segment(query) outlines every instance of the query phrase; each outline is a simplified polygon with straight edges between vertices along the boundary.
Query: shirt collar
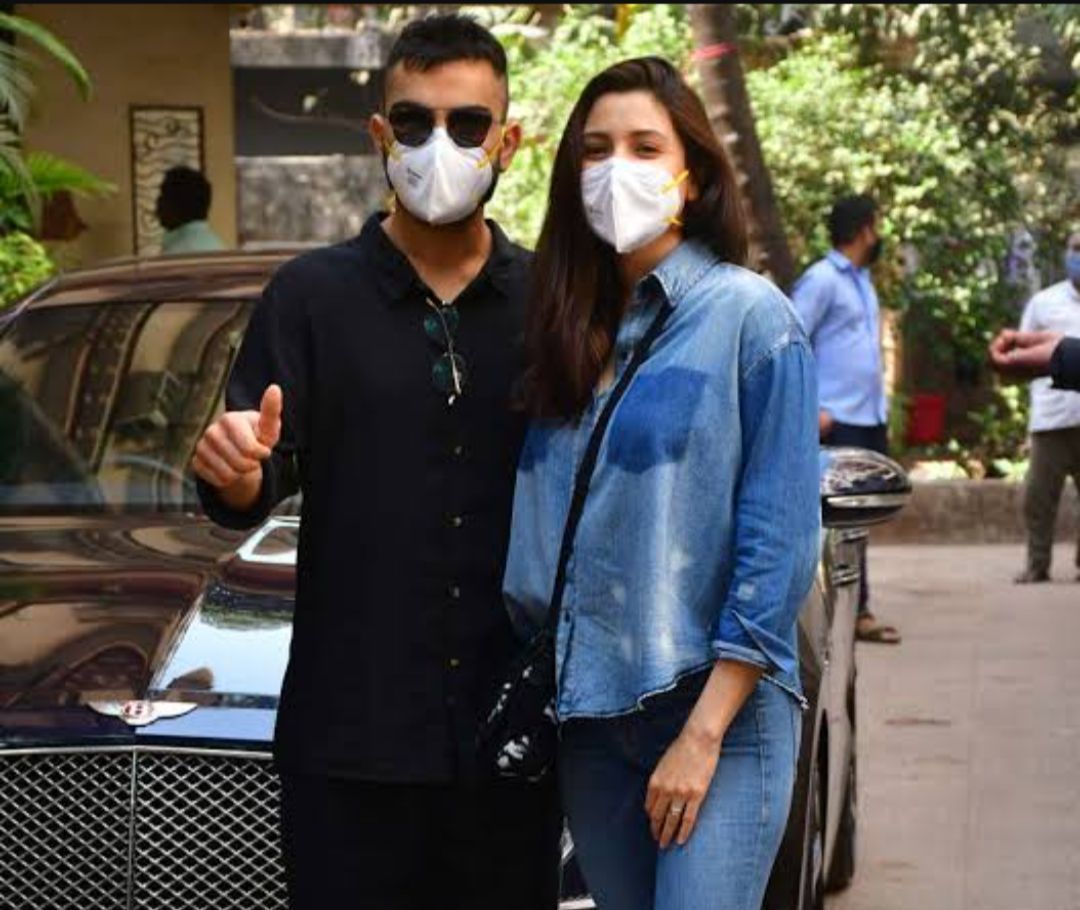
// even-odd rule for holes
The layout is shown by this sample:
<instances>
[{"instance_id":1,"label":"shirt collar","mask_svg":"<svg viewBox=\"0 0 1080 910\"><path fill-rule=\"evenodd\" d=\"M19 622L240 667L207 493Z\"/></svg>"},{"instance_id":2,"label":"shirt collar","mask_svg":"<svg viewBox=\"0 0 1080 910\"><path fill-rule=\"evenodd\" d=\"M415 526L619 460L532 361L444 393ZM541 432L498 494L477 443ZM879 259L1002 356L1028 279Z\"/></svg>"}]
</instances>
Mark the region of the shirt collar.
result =
<instances>
[{"instance_id":1,"label":"shirt collar","mask_svg":"<svg viewBox=\"0 0 1080 910\"><path fill-rule=\"evenodd\" d=\"M635 293L642 302L647 302L658 294L663 295L672 307L677 306L706 270L716 262L716 256L706 244L696 239L688 239L683 241L672 251L647 275L639 283Z\"/></svg>"},{"instance_id":2,"label":"shirt collar","mask_svg":"<svg viewBox=\"0 0 1080 910\"><path fill-rule=\"evenodd\" d=\"M387 212L377 212L366 220L357 241L367 253L367 261L387 305L398 305L408 300L409 292L423 285L412 264L401 250L392 242L382 227L382 222L387 216ZM488 259L470 286L474 286L483 281L490 281L497 291L506 297L510 293L513 267L519 256L519 251L494 220L485 220L492 234L492 247Z\"/></svg>"},{"instance_id":3,"label":"shirt collar","mask_svg":"<svg viewBox=\"0 0 1080 910\"><path fill-rule=\"evenodd\" d=\"M866 270L857 268L851 260L838 250L832 249L826 254L826 258L840 271L846 271L858 274Z\"/></svg>"},{"instance_id":4,"label":"shirt collar","mask_svg":"<svg viewBox=\"0 0 1080 910\"><path fill-rule=\"evenodd\" d=\"M204 219L197 219L185 223L174 228L166 231L162 234L163 239L170 240L209 229L208 221Z\"/></svg>"}]
</instances>

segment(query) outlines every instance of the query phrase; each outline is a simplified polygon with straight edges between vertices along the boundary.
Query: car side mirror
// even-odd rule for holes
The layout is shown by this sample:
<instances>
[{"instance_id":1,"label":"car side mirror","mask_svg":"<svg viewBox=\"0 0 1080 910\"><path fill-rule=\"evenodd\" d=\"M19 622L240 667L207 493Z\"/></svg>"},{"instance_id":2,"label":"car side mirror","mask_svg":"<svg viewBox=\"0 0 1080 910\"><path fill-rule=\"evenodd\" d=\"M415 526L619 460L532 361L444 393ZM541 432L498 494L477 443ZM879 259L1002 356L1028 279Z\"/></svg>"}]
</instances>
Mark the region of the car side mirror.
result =
<instances>
[{"instance_id":1,"label":"car side mirror","mask_svg":"<svg viewBox=\"0 0 1080 910\"><path fill-rule=\"evenodd\" d=\"M827 528L842 528L865 527L890 520L906 505L911 496L912 488L905 471L899 464L885 456L871 450L849 447L822 447L820 481L822 521Z\"/></svg>"}]
</instances>

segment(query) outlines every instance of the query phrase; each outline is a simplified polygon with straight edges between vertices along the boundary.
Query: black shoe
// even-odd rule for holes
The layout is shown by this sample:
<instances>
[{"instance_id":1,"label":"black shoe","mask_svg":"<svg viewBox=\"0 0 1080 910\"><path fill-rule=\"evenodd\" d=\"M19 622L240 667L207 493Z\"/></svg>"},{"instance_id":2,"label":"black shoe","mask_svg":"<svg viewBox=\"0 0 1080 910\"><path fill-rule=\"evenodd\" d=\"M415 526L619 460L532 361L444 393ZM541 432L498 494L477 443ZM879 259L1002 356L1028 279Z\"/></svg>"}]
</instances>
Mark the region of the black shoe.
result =
<instances>
[{"instance_id":1,"label":"black shoe","mask_svg":"<svg viewBox=\"0 0 1080 910\"><path fill-rule=\"evenodd\" d=\"M1050 581L1050 576L1048 572L1044 571L1035 571L1030 569L1026 569L1013 578L1014 584L1021 584L1044 583Z\"/></svg>"}]
</instances>

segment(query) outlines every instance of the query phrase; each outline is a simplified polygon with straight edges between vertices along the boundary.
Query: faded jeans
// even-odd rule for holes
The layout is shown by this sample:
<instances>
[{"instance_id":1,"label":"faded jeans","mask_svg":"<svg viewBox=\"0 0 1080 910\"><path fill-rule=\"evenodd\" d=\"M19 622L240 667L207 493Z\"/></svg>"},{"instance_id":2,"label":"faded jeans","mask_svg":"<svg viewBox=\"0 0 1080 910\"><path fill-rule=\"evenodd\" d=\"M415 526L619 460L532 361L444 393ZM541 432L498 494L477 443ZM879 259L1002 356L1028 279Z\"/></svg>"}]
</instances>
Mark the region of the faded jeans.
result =
<instances>
[{"instance_id":1,"label":"faded jeans","mask_svg":"<svg viewBox=\"0 0 1080 910\"><path fill-rule=\"evenodd\" d=\"M759 910L789 812L801 732L801 710L794 698L769 680L760 680L726 733L716 772L688 844L661 851L652 837L644 807L648 780L666 749L678 735L706 679L707 671L683 681L679 688L650 700L644 710L613 718L568 720L561 729L560 771L564 804L582 872L600 910Z\"/></svg>"}]
</instances>

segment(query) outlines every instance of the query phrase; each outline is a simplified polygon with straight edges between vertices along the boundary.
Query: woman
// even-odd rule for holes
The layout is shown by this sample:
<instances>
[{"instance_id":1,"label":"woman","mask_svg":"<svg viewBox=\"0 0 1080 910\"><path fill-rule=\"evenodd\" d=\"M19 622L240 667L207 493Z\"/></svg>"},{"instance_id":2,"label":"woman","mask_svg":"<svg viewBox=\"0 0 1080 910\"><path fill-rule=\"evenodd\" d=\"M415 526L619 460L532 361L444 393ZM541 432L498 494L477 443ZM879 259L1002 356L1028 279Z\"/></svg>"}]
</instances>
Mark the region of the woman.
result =
<instances>
[{"instance_id":1,"label":"woman","mask_svg":"<svg viewBox=\"0 0 1080 910\"><path fill-rule=\"evenodd\" d=\"M748 910L759 907L786 822L800 737L802 699L797 666L796 616L813 579L819 548L817 406L812 355L790 303L771 283L740 267L748 247L731 164L712 133L702 104L670 64L656 57L618 63L592 79L574 109L557 152L547 214L537 251L536 282L528 329L527 404L534 418L519 466L506 588L511 613L523 634L543 624L557 574L565 578L557 630L559 761L565 806L584 875L600 907L606 910ZM615 401L563 571L559 559L574 477L599 415L614 395ZM622 380L646 332L655 336L628 383Z\"/></svg>"}]
</instances>

